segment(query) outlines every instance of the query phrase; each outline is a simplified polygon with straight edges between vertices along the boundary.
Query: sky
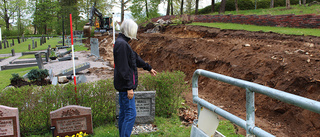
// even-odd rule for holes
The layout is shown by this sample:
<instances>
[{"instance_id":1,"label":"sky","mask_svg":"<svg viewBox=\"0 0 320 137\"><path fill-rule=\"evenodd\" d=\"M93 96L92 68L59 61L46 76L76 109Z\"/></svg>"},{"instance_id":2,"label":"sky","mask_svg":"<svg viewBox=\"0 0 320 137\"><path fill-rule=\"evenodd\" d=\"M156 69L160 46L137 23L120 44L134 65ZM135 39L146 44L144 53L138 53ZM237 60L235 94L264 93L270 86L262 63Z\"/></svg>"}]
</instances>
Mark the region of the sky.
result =
<instances>
[{"instance_id":1,"label":"sky","mask_svg":"<svg viewBox=\"0 0 320 137\"><path fill-rule=\"evenodd\" d=\"M114 7L113 9L113 13L115 13L114 17L114 21L115 20L119 22L120 22L121 15L120 13L121 11L119 7ZM199 0L199 9L201 9L209 5L211 5L211 0ZM166 13L166 5L167 7L166 3L161 3L161 5L160 3L158 7L159 9L159 13L165 15ZM124 17L125 19L132 18L131 16L131 12L129 11L125 11L125 17Z\"/></svg>"}]
</instances>

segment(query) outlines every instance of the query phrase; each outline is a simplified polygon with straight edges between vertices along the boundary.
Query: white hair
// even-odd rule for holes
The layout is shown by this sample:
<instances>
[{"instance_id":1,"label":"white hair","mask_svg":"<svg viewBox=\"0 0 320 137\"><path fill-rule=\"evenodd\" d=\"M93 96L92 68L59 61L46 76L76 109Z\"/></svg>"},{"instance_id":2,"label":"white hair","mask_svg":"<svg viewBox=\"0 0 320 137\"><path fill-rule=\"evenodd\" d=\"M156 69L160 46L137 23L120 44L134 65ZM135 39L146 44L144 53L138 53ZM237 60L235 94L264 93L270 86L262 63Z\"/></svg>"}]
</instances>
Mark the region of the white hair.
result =
<instances>
[{"instance_id":1,"label":"white hair","mask_svg":"<svg viewBox=\"0 0 320 137\"><path fill-rule=\"evenodd\" d=\"M131 19L125 19L121 24L120 30L121 32L122 33L127 37L131 39L138 39L136 38L138 27L138 25Z\"/></svg>"}]
</instances>

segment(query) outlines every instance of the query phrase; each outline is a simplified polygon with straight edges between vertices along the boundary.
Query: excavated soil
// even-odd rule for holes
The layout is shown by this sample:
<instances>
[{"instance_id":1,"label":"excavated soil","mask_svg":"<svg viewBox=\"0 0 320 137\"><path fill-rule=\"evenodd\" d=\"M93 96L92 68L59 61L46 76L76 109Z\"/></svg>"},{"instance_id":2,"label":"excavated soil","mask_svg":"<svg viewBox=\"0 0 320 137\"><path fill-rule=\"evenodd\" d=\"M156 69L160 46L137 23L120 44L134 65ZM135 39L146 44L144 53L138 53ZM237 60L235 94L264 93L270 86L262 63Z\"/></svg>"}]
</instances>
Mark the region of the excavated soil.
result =
<instances>
[{"instance_id":1,"label":"excavated soil","mask_svg":"<svg viewBox=\"0 0 320 137\"><path fill-rule=\"evenodd\" d=\"M138 40L129 41L132 47L144 60L148 62L158 71L171 71L178 70L182 71L187 75L186 79L191 86L191 80L193 73L196 69L202 69L245 80L253 82L290 93L315 100L320 101L320 76L319 72L320 68L320 37L308 36L284 35L271 32L253 32L233 30L225 30L214 28L195 26L169 26L163 29L161 33L143 33L143 31L139 31ZM320 136L320 115L311 111L302 109L298 107L284 103L261 94L255 93L256 119L256 126L277 136L289 137L296 136ZM200 76L199 83L199 96L211 103L222 108L243 119L246 117L245 108L245 89L240 88L227 84L206 78ZM100 54L104 59L112 62L112 45L104 46L100 46ZM196 105L192 101L191 89L185 93L186 104L195 109ZM110 42L112 41L111 37L99 37L100 40L106 39ZM238 126L238 132L245 135L245 131Z\"/></svg>"}]
</instances>

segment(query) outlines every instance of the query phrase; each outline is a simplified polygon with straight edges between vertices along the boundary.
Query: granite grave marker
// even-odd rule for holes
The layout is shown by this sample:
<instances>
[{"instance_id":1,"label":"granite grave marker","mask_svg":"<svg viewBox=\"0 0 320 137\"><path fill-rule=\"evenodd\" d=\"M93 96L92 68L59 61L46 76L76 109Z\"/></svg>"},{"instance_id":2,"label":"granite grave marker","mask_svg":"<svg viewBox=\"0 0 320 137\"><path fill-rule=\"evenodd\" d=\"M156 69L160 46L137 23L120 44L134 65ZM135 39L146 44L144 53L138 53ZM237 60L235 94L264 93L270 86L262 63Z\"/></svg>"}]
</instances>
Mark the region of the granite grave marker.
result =
<instances>
[{"instance_id":1,"label":"granite grave marker","mask_svg":"<svg viewBox=\"0 0 320 137\"><path fill-rule=\"evenodd\" d=\"M19 113L18 108L14 108L6 106L0 105L0 137L20 137L20 133L19 118Z\"/></svg>"},{"instance_id":2,"label":"granite grave marker","mask_svg":"<svg viewBox=\"0 0 320 137\"><path fill-rule=\"evenodd\" d=\"M134 91L135 100L136 108L136 113L137 113L136 117L135 124L150 124L154 122L155 114L155 101L156 91ZM117 91L116 100L116 116L120 115L119 114L120 106L118 101L119 97L119 93Z\"/></svg>"},{"instance_id":3,"label":"granite grave marker","mask_svg":"<svg viewBox=\"0 0 320 137\"><path fill-rule=\"evenodd\" d=\"M74 105L71 105L64 107L54 111L50 112L51 126L55 128L54 132L54 136L66 136L66 135L70 136L75 135L75 134L80 132L84 132L88 134L92 134L93 133L92 120L92 113L91 108Z\"/></svg>"}]
</instances>

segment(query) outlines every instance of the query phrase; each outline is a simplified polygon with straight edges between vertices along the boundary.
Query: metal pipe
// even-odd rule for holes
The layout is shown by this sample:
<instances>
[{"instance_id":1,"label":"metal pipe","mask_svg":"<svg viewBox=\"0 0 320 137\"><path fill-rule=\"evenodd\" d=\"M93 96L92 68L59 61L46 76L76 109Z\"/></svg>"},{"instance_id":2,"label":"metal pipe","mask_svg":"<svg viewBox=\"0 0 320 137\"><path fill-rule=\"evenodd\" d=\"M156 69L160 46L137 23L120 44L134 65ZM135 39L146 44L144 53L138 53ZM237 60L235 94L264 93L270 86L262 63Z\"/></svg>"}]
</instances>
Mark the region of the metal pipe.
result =
<instances>
[{"instance_id":1,"label":"metal pipe","mask_svg":"<svg viewBox=\"0 0 320 137\"><path fill-rule=\"evenodd\" d=\"M246 89L246 136L249 137L253 136L253 134L248 130L252 127L255 127L255 114L254 97L254 92L253 92L248 89Z\"/></svg>"},{"instance_id":2,"label":"metal pipe","mask_svg":"<svg viewBox=\"0 0 320 137\"><path fill-rule=\"evenodd\" d=\"M254 83L238 79L207 71L199 69L194 73L203 75L204 76L233 85L240 87L249 89L251 91L266 95L272 98L291 104L317 113L320 113L320 102L310 99L299 96L282 91L264 86Z\"/></svg>"}]
</instances>

